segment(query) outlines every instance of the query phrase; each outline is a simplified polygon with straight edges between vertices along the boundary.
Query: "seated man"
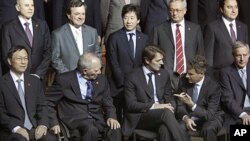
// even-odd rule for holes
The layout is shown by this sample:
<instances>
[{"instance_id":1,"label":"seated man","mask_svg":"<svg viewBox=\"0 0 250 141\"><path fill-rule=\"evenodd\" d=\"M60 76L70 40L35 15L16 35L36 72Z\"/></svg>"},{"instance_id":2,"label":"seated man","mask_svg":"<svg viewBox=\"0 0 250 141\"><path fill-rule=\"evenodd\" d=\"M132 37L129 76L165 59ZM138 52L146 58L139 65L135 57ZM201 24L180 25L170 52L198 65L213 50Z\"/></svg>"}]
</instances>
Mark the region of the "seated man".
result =
<instances>
[{"instance_id":1,"label":"seated man","mask_svg":"<svg viewBox=\"0 0 250 141\"><path fill-rule=\"evenodd\" d=\"M232 49L234 59L234 63L229 66L229 67L222 69L221 73L220 74L220 82L222 89L222 95L221 99L222 103L225 113L225 120L224 124L225 128L229 131L229 126L233 124L237 124L250 125L250 101L249 103L250 95L250 80L249 82L250 74L249 53L249 48L248 44L246 44L240 41L236 41Z\"/></svg>"},{"instance_id":2,"label":"seated man","mask_svg":"<svg viewBox=\"0 0 250 141\"><path fill-rule=\"evenodd\" d=\"M75 70L60 74L57 78L56 81L61 91L61 95L49 96L48 100L49 108L53 111L58 102L58 115L59 117L67 127L71 130L77 129L80 133L81 137L81 141L98 141L99 135L103 135L107 140L112 141L121 141L120 125L116 118L116 114L112 99L110 95L109 87L108 82L105 76L101 75L101 63L98 57L92 53L85 53L80 56L77 69ZM52 129L56 134L59 130L58 122L56 118L56 115L52 115L55 120L51 122L53 127ZM57 112L51 112L55 114Z\"/></svg>"},{"instance_id":3,"label":"seated man","mask_svg":"<svg viewBox=\"0 0 250 141\"><path fill-rule=\"evenodd\" d=\"M123 134L127 137L131 135L134 129L141 129L153 131L158 132L160 141L186 141L188 138L184 131L180 126L175 117L174 112L174 108L173 95L171 91L171 83L169 75L167 71L161 68L163 64L164 53L159 47L150 45L145 47L142 53L142 57L143 65L140 67L135 69L125 77L124 90L126 105L127 110L124 117L124 123L122 128Z\"/></svg>"},{"instance_id":4,"label":"seated man","mask_svg":"<svg viewBox=\"0 0 250 141\"><path fill-rule=\"evenodd\" d=\"M207 64L205 57L198 55L189 60L188 64L186 77L180 80L180 94L174 94L180 100L180 104L178 104L177 109L177 115L181 118L183 122L186 126L188 130L195 131L200 130L201 134L205 141L217 141L217 132L221 129L222 125L222 119L221 115L223 114L220 108L220 103L221 89L218 83L214 81L206 74Z\"/></svg>"},{"instance_id":5,"label":"seated man","mask_svg":"<svg viewBox=\"0 0 250 141\"><path fill-rule=\"evenodd\" d=\"M37 141L53 141L57 138L53 136L47 131L48 125L48 109L46 104L42 82L35 76L24 73L28 66L29 60L29 56L28 51L26 47L17 45L13 47L9 50L7 62L8 61L11 70L0 78L0 128L0 140L5 141L30 141L28 140Z\"/></svg>"}]
</instances>

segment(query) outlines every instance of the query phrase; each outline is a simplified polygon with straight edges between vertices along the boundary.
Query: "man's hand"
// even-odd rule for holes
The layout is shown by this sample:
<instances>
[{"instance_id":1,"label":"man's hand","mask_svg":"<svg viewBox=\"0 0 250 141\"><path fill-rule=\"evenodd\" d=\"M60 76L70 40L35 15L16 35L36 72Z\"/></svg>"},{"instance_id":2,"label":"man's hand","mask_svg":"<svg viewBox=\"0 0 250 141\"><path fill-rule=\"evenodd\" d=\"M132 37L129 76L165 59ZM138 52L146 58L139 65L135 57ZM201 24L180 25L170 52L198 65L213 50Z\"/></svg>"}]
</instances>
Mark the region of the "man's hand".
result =
<instances>
[{"instance_id":1,"label":"man's hand","mask_svg":"<svg viewBox=\"0 0 250 141\"><path fill-rule=\"evenodd\" d=\"M54 134L59 134L60 132L60 126L58 125L56 125L52 127L51 130L52 130Z\"/></svg>"},{"instance_id":2,"label":"man's hand","mask_svg":"<svg viewBox=\"0 0 250 141\"><path fill-rule=\"evenodd\" d=\"M18 128L20 129L17 129L16 133L21 135L29 141L29 135L26 129L22 128Z\"/></svg>"},{"instance_id":3,"label":"man's hand","mask_svg":"<svg viewBox=\"0 0 250 141\"><path fill-rule=\"evenodd\" d=\"M170 111L174 113L174 107L169 103L165 104L154 104L154 108L152 109L162 109L166 108L170 110Z\"/></svg>"},{"instance_id":4,"label":"man's hand","mask_svg":"<svg viewBox=\"0 0 250 141\"><path fill-rule=\"evenodd\" d=\"M108 118L107 121L107 125L112 129L116 129L120 128L120 124L119 123L116 119L110 118Z\"/></svg>"},{"instance_id":5,"label":"man's hand","mask_svg":"<svg viewBox=\"0 0 250 141\"><path fill-rule=\"evenodd\" d=\"M186 126L189 130L196 131L196 129L194 128L196 125L194 121L194 119L193 121L190 117L186 116L185 115L184 119L183 119L186 125Z\"/></svg>"},{"instance_id":6,"label":"man's hand","mask_svg":"<svg viewBox=\"0 0 250 141\"><path fill-rule=\"evenodd\" d=\"M192 98L186 93L183 92L179 94L174 94L174 96L178 97L179 100L185 104L187 104L191 109L193 107L194 103L192 100Z\"/></svg>"},{"instance_id":7,"label":"man's hand","mask_svg":"<svg viewBox=\"0 0 250 141\"><path fill-rule=\"evenodd\" d=\"M47 131L47 127L43 125L39 125L39 127L38 125L35 131L35 138L36 140L40 139L43 135L46 135Z\"/></svg>"},{"instance_id":8,"label":"man's hand","mask_svg":"<svg viewBox=\"0 0 250 141\"><path fill-rule=\"evenodd\" d=\"M250 115L249 114L245 114L241 117L242 119L243 125L250 125Z\"/></svg>"}]
</instances>

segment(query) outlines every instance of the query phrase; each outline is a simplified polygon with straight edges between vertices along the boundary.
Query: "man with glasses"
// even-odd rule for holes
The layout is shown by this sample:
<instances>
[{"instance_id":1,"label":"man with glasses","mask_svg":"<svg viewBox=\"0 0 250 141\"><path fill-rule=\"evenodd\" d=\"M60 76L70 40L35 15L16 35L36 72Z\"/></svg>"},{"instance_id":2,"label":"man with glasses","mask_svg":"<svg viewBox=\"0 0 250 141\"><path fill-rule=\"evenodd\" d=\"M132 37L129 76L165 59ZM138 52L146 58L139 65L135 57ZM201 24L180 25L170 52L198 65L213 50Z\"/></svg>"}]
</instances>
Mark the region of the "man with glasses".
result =
<instances>
[{"instance_id":1,"label":"man with glasses","mask_svg":"<svg viewBox=\"0 0 250 141\"><path fill-rule=\"evenodd\" d=\"M168 5L170 16L171 20L157 26L154 29L152 40L153 44L157 44L166 52L166 57L164 61L164 67L169 71L172 83L172 88L177 90L177 87L180 75L186 73L187 67L186 63L189 59L197 54L203 54L204 52L203 41L201 29L199 25L190 22L185 20L184 17L186 13L187 9L187 5L186 0L169 0Z\"/></svg>"}]
</instances>

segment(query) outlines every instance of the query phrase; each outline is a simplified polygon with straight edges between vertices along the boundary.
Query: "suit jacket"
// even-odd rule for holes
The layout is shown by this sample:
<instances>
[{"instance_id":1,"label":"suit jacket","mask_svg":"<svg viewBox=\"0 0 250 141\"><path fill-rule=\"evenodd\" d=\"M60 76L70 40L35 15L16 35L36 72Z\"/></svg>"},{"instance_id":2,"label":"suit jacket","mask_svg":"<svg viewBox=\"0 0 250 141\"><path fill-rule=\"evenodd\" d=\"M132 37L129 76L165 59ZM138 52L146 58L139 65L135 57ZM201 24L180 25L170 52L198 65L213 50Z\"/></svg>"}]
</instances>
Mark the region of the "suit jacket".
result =
<instances>
[{"instance_id":1,"label":"suit jacket","mask_svg":"<svg viewBox=\"0 0 250 141\"><path fill-rule=\"evenodd\" d=\"M204 40L205 50L206 54L205 55L209 65L210 65L215 68L219 69L228 66L233 63L232 49L233 43L231 39L230 35L222 19L219 19L215 21L210 23L209 23L205 29L204 36ZM236 19L237 35L237 40L242 41L248 43L248 30L246 25L241 22L237 20Z\"/></svg>"},{"instance_id":2,"label":"suit jacket","mask_svg":"<svg viewBox=\"0 0 250 141\"><path fill-rule=\"evenodd\" d=\"M189 107L188 107L184 104L178 101L177 111L177 115L182 119L184 115L188 115L190 117L194 116L205 122L214 120L219 119L217 120L222 121L221 117L222 113L220 105L221 89L219 84L206 75L200 90L199 95L197 102L196 101L197 106L193 112ZM186 92L192 99L193 95L193 92L194 84L190 84L186 78L183 78L180 82L180 92Z\"/></svg>"},{"instance_id":3,"label":"suit jacket","mask_svg":"<svg viewBox=\"0 0 250 141\"><path fill-rule=\"evenodd\" d=\"M123 6L125 5L125 0L101 0L101 13L102 25L104 29L104 32L106 41L111 33L118 30L123 27L122 17L121 15ZM134 4L139 6L141 0L131 0L131 4Z\"/></svg>"},{"instance_id":4,"label":"suit jacket","mask_svg":"<svg viewBox=\"0 0 250 141\"><path fill-rule=\"evenodd\" d=\"M244 113L244 102L246 94L246 92L250 98L250 79L247 79L247 89L245 88L241 78L238 72L237 67L233 64L223 69L222 70L220 76L220 82L222 90L222 95L221 99L225 113L226 113L228 120L224 122L230 124L237 122L236 121L238 118L239 120L239 116L243 111ZM247 78L250 78L250 65L248 62L247 69Z\"/></svg>"},{"instance_id":5,"label":"suit jacket","mask_svg":"<svg viewBox=\"0 0 250 141\"><path fill-rule=\"evenodd\" d=\"M239 11L239 20L247 24L248 27L250 27L250 17L248 15L250 9L249 9L248 5L250 5L250 1L246 0L240 0L242 1L238 1ZM247 38L249 38L248 41L249 44L250 42L250 36ZM250 28L248 28L248 33L250 33Z\"/></svg>"},{"instance_id":6,"label":"suit jacket","mask_svg":"<svg viewBox=\"0 0 250 141\"><path fill-rule=\"evenodd\" d=\"M2 43L1 41L2 49L2 59L5 60L5 70L8 70L7 56L9 49L13 46L17 45L21 45L25 46L28 50L29 56L29 64L27 69L26 72L36 74L42 78L44 77L50 64L51 56L51 42L49 29L45 21L43 21L38 19L32 18L33 30L33 45L31 46L29 42L28 38L24 30L24 29L19 20L19 18L16 18L12 20L11 21L4 24L2 30Z\"/></svg>"},{"instance_id":7,"label":"suit jacket","mask_svg":"<svg viewBox=\"0 0 250 141\"><path fill-rule=\"evenodd\" d=\"M124 93L126 102L126 106L127 110L124 117L124 122L122 127L123 135L126 136L130 136L137 125L141 114L146 112L150 110L150 109L154 103L154 98L150 93L150 91L143 71L142 68L136 68L130 73L126 76L124 84ZM155 77L156 93L159 100L159 103L166 103L173 102L173 97L171 89L170 78L168 72L165 70L161 69L160 71L155 73Z\"/></svg>"},{"instance_id":8,"label":"suit jacket","mask_svg":"<svg viewBox=\"0 0 250 141\"><path fill-rule=\"evenodd\" d=\"M62 73L68 71L76 69L78 60L80 56L80 54L74 37L68 22L64 25L52 32L52 66L56 69L58 73ZM100 48L98 40L98 35L96 29L86 25L82 25L82 30L83 48L83 52L92 52L99 56L100 56Z\"/></svg>"},{"instance_id":9,"label":"suit jacket","mask_svg":"<svg viewBox=\"0 0 250 141\"><path fill-rule=\"evenodd\" d=\"M84 99L82 99L80 89L79 83L77 77L76 70L68 72L59 75L56 81L62 92L58 95L54 95L49 96L49 103L50 107L54 108L57 102L59 102L58 109L58 116L68 127L72 129L76 129L81 121L84 121L85 119L94 118L99 124L98 126L100 130L106 125L106 121L108 118L112 118L116 119L116 115L109 89L108 81L104 75L99 75L96 80L92 81L94 92L93 97L91 102ZM54 124L58 123L56 119L54 114ZM55 111L51 113L56 113Z\"/></svg>"},{"instance_id":10,"label":"suit jacket","mask_svg":"<svg viewBox=\"0 0 250 141\"><path fill-rule=\"evenodd\" d=\"M15 85L10 73L6 73L2 78L0 78L1 85L0 86L0 123L2 128L9 130L7 131L12 132L13 128L17 126L23 127L24 129L24 123L25 113ZM45 101L44 93L42 84L40 80L34 76L26 74L24 74L24 87L27 112L33 126L35 128L39 125L44 125L48 127L48 112L47 105Z\"/></svg>"},{"instance_id":11,"label":"suit jacket","mask_svg":"<svg viewBox=\"0 0 250 141\"><path fill-rule=\"evenodd\" d=\"M175 44L173 35L171 27L171 23L172 22L168 21L164 23L159 25L154 28L154 32L153 34L152 41L154 44L158 44L165 52L166 54L164 67L170 71L170 74L171 76L174 68L175 48ZM188 21L185 21L185 46L184 44L186 60L187 61L194 56L198 54L204 54L204 49L202 33L200 27L196 24L192 23Z\"/></svg>"},{"instance_id":12,"label":"suit jacket","mask_svg":"<svg viewBox=\"0 0 250 141\"><path fill-rule=\"evenodd\" d=\"M141 28L143 33L147 34L148 36L152 34L153 30L153 28L157 25L162 23L168 20L169 19L169 15L167 11L168 11L167 0L142 0L140 5L141 15L140 22Z\"/></svg>"},{"instance_id":13,"label":"suit jacket","mask_svg":"<svg viewBox=\"0 0 250 141\"><path fill-rule=\"evenodd\" d=\"M136 51L135 58L133 58L133 55L129 47L129 44L125 28L123 28L111 34L107 44L106 49L108 65L111 71L110 81L111 85L112 96L118 94L118 92L116 92L118 89L123 87L125 74L129 73L134 68L141 66L142 62L142 51L143 49L146 45L148 38L146 35L141 32L137 30L136 31ZM122 90L121 88L120 91Z\"/></svg>"}]
</instances>

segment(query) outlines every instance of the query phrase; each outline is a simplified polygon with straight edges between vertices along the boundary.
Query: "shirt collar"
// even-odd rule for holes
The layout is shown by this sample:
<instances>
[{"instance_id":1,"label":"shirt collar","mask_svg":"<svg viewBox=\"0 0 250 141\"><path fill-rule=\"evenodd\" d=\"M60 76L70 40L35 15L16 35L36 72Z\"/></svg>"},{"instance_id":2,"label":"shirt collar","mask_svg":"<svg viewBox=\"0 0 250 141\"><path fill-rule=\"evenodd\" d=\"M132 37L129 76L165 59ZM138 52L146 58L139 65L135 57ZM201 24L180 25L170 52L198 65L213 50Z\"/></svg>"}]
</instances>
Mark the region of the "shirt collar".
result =
<instances>
[{"instance_id":1,"label":"shirt collar","mask_svg":"<svg viewBox=\"0 0 250 141\"><path fill-rule=\"evenodd\" d=\"M195 85L200 86L203 84L205 77L204 75L201 80L199 82L195 83Z\"/></svg>"},{"instance_id":2,"label":"shirt collar","mask_svg":"<svg viewBox=\"0 0 250 141\"><path fill-rule=\"evenodd\" d=\"M82 29L82 26L81 26L78 28L74 27L73 25L69 23L69 25L72 31L76 31L79 32L80 31L81 33Z\"/></svg>"},{"instance_id":3,"label":"shirt collar","mask_svg":"<svg viewBox=\"0 0 250 141\"><path fill-rule=\"evenodd\" d=\"M23 74L19 77L11 70L10 69L10 74L12 78L14 81L15 83L17 79L18 81L20 79L24 81L24 74Z\"/></svg>"},{"instance_id":4,"label":"shirt collar","mask_svg":"<svg viewBox=\"0 0 250 141\"><path fill-rule=\"evenodd\" d=\"M135 29L131 31L126 31L127 36L129 33L134 33L135 36L136 34L136 30Z\"/></svg>"},{"instance_id":5,"label":"shirt collar","mask_svg":"<svg viewBox=\"0 0 250 141\"><path fill-rule=\"evenodd\" d=\"M145 75L147 75L149 73L153 73L154 75L154 72L150 70L146 67L143 65L142 68Z\"/></svg>"},{"instance_id":6,"label":"shirt collar","mask_svg":"<svg viewBox=\"0 0 250 141\"><path fill-rule=\"evenodd\" d=\"M224 17L222 15L222 19L225 24L225 25L229 26L230 22L231 23L236 27L236 21L235 20L231 21L229 21Z\"/></svg>"},{"instance_id":7,"label":"shirt collar","mask_svg":"<svg viewBox=\"0 0 250 141\"><path fill-rule=\"evenodd\" d=\"M32 21L31 18L27 21L26 21L20 16L18 16L19 19L22 25L23 25L27 22L31 25L32 25Z\"/></svg>"},{"instance_id":8,"label":"shirt collar","mask_svg":"<svg viewBox=\"0 0 250 141\"><path fill-rule=\"evenodd\" d=\"M181 27L184 27L184 22L185 20L184 19L178 23L172 22L171 21L171 25L174 25L175 27L176 24L180 24Z\"/></svg>"}]
</instances>

